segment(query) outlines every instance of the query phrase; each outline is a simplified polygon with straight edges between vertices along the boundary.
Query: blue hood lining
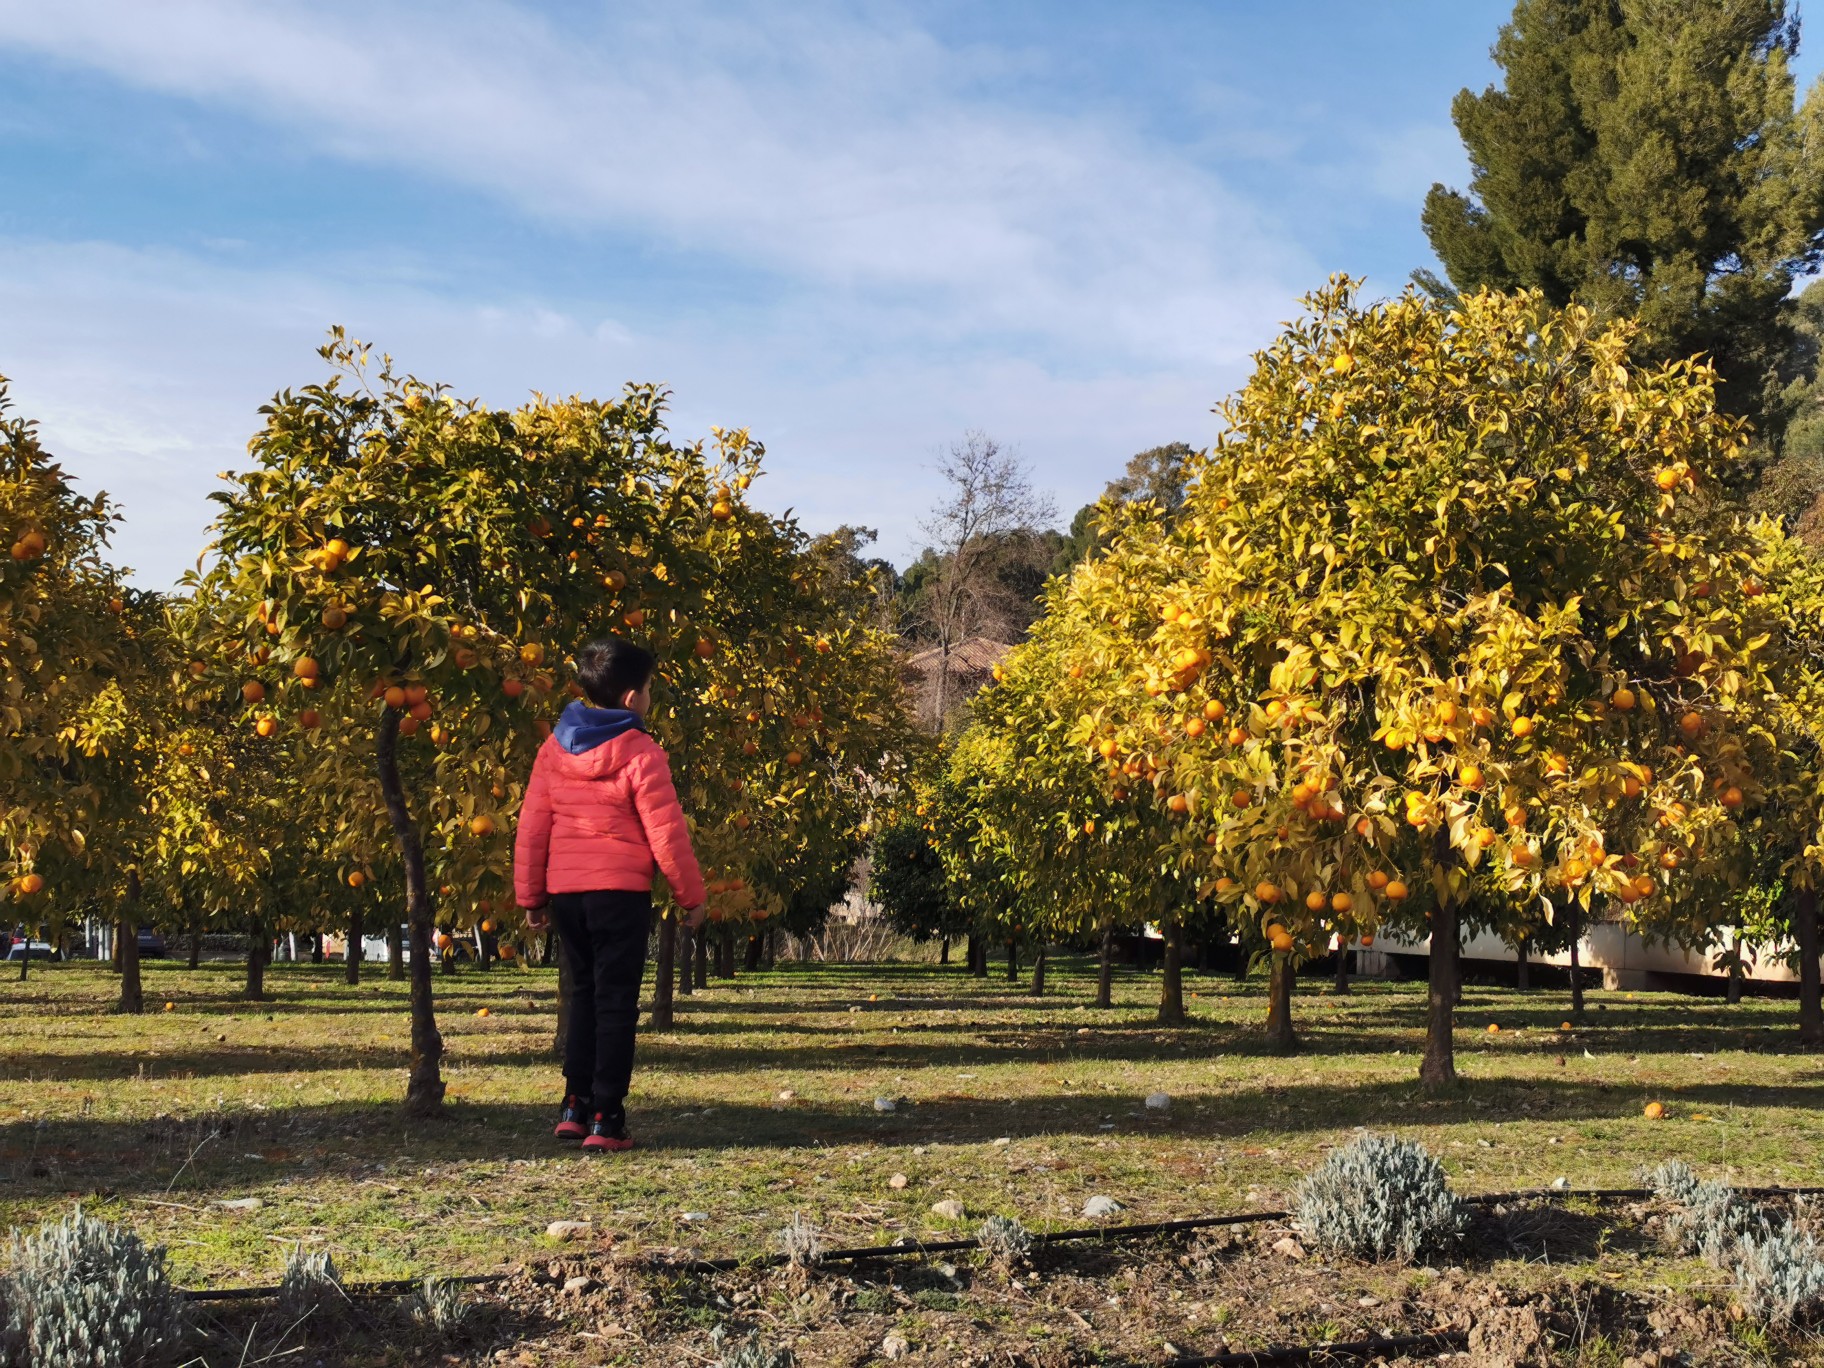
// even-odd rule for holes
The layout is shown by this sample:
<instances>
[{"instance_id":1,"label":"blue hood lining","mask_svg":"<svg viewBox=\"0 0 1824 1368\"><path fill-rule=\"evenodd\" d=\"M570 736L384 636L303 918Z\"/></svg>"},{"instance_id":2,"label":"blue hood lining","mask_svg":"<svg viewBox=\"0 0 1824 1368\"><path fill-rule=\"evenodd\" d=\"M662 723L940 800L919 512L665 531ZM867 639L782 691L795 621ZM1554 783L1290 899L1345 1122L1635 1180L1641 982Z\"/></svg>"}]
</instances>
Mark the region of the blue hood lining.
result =
<instances>
[{"instance_id":1,"label":"blue hood lining","mask_svg":"<svg viewBox=\"0 0 1824 1368\"><path fill-rule=\"evenodd\" d=\"M564 710L552 733L562 748L572 755L583 754L611 741L631 730L645 730L639 715L624 709L605 709L593 707L581 701L572 701Z\"/></svg>"}]
</instances>

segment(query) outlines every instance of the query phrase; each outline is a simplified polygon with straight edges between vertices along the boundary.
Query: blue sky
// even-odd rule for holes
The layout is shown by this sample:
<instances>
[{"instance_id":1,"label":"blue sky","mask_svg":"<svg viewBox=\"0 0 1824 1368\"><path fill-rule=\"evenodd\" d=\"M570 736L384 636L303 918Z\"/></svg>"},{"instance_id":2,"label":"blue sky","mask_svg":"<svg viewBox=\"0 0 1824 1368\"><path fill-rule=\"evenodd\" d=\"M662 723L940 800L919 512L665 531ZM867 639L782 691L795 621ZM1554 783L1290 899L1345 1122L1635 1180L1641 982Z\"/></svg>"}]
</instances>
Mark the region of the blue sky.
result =
<instances>
[{"instance_id":1,"label":"blue sky","mask_svg":"<svg viewBox=\"0 0 1824 1368\"><path fill-rule=\"evenodd\" d=\"M818 530L850 521L880 528L880 551L901 564L914 553L940 447L974 428L1016 448L1067 517L1141 447L1209 440L1215 404L1305 291L1342 269L1389 293L1430 256L1417 221L1426 186L1467 177L1447 109L1454 91L1492 79L1487 50L1510 5L1483 0L1403 0L1399 3L781 4L286 0L0 0L0 373L75 474L118 495L130 516L118 550L148 586L168 583L200 552L214 472L240 464L261 401L321 373L314 349L332 322L391 352L407 370L505 406L539 391L612 393L630 378L672 385L677 436L746 424L767 445L769 474L755 496Z\"/></svg>"}]
</instances>

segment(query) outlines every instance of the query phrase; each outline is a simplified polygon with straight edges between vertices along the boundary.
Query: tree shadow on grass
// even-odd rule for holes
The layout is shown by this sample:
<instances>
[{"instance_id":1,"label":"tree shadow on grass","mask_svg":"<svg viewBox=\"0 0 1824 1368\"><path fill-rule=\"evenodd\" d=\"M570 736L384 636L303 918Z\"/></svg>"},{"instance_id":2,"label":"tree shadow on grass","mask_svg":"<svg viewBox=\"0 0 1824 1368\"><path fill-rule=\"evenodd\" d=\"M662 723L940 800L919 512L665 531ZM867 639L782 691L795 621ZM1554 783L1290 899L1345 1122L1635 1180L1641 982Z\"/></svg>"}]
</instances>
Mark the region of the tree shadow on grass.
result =
<instances>
[{"instance_id":1,"label":"tree shadow on grass","mask_svg":"<svg viewBox=\"0 0 1824 1368\"><path fill-rule=\"evenodd\" d=\"M719 1151L790 1150L842 1145L985 1144L999 1138L1143 1137L1204 1142L1237 1141L1254 1134L1315 1134L1422 1125L1498 1125L1500 1117L1569 1124L1639 1117L1639 1091L1630 1085L1571 1080L1481 1081L1453 1093L1429 1098L1412 1082L1338 1080L1324 1083L1259 1084L1176 1097L1168 1113L1145 1112L1133 1091L1114 1094L1063 1091L1016 1100L948 1094L877 1112L872 1095L771 1106L745 1103L643 1108L632 1099L634 1129L643 1150L660 1156L699 1157ZM440 1121L407 1124L394 1103L358 1102L301 1105L259 1112L237 1109L195 1118L118 1121L76 1117L0 1124L0 1178L9 1201L58 1200L90 1190L107 1194L183 1193L302 1178L314 1183L371 1171L376 1162L403 1173L427 1165L552 1159L567 1152L550 1138L549 1107L461 1101L449 1105ZM1682 1110L1815 1110L1824 1104L1824 1081L1779 1085L1699 1083L1668 1094Z\"/></svg>"}]
</instances>

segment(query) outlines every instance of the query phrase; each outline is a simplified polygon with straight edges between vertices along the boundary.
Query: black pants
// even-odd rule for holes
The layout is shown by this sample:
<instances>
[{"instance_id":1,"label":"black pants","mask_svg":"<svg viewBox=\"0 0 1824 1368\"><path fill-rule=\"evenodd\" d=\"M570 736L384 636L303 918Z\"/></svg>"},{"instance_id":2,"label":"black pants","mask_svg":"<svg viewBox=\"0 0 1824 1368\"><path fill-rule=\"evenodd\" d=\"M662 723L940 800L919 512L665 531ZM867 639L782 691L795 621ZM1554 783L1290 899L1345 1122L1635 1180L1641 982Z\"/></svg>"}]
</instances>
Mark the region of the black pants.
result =
<instances>
[{"instance_id":1,"label":"black pants","mask_svg":"<svg viewBox=\"0 0 1824 1368\"><path fill-rule=\"evenodd\" d=\"M650 892L608 890L553 895L551 908L572 990L564 1063L567 1091L590 1100L596 1109L611 1111L622 1104L629 1090L645 958L652 918L652 902Z\"/></svg>"}]
</instances>

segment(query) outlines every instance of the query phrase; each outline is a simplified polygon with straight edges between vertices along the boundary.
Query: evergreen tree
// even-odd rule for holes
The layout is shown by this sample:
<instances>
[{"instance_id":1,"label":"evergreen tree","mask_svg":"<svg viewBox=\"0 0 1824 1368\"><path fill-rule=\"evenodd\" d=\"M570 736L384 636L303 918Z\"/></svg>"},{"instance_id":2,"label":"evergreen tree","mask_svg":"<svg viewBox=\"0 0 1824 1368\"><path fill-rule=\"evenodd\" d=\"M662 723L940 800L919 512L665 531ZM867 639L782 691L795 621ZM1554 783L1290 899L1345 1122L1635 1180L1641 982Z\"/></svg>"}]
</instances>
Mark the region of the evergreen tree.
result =
<instances>
[{"instance_id":1,"label":"evergreen tree","mask_svg":"<svg viewBox=\"0 0 1824 1368\"><path fill-rule=\"evenodd\" d=\"M1724 406L1753 420L1773 454L1790 409L1785 392L1811 356L1792 332L1791 286L1824 260L1824 146L1817 141L1824 102L1813 98L1797 108L1790 60L1797 49L1800 25L1783 0L1520 0L1492 51L1506 78L1480 94L1461 90L1451 111L1474 168L1468 194L1434 184L1424 205L1423 226L1456 291L1537 287L1557 306L1576 300L1606 313L1637 316L1644 326L1637 349L1646 361L1707 353L1720 373ZM1443 283L1421 271L1419 283L1441 292Z\"/></svg>"}]
</instances>

